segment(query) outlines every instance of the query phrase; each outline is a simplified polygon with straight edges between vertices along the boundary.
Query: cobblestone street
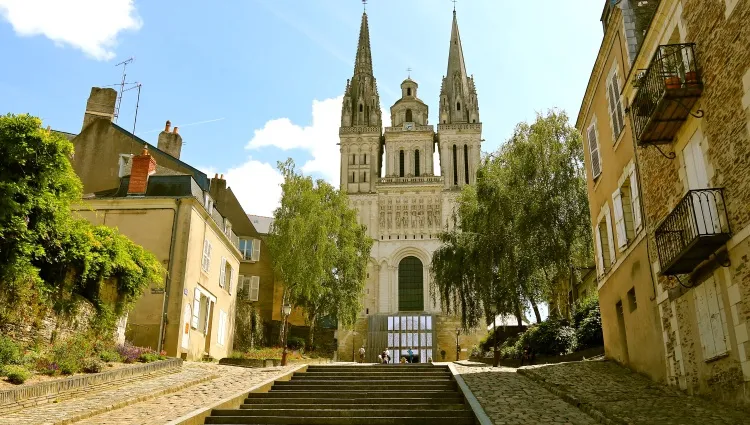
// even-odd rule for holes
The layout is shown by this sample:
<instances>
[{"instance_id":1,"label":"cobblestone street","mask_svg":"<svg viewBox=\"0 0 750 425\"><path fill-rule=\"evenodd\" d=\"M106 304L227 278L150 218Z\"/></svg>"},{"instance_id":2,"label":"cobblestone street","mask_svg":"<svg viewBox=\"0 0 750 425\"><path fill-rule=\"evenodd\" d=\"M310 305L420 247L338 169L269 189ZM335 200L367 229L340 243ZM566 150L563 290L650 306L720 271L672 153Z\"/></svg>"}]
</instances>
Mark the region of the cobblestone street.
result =
<instances>
[{"instance_id":1,"label":"cobblestone street","mask_svg":"<svg viewBox=\"0 0 750 425\"><path fill-rule=\"evenodd\" d=\"M113 425L162 424L187 414L200 407L206 407L239 392L252 387L275 376L279 376L296 366L255 369L219 365L208 363L186 362L179 372L164 375L151 379L122 386L113 385L111 388L79 398L67 400L63 402L36 406L6 415L0 415L0 425L17 425L58 424L67 423L97 425Z\"/></svg>"},{"instance_id":2,"label":"cobblestone street","mask_svg":"<svg viewBox=\"0 0 750 425\"><path fill-rule=\"evenodd\" d=\"M613 363L605 361L588 361L524 367L518 370L504 367L494 368L478 364L456 366L461 375L494 424L580 424L603 423L623 424L686 425L750 424L750 415L701 398L688 396L674 389L657 384L644 377Z\"/></svg>"}]
</instances>

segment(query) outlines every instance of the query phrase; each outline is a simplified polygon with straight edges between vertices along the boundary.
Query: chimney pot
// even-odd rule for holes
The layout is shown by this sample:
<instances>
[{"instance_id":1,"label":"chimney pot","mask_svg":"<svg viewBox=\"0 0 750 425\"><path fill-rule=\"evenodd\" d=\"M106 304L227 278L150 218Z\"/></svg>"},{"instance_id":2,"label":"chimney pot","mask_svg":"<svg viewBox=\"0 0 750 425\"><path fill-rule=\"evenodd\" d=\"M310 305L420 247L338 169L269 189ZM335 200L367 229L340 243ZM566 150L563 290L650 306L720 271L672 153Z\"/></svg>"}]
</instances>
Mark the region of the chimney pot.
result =
<instances>
[{"instance_id":1,"label":"chimney pot","mask_svg":"<svg viewBox=\"0 0 750 425\"><path fill-rule=\"evenodd\" d=\"M214 179L218 179L218 175L219 177L218 173L215 173L215 175Z\"/></svg>"},{"instance_id":2,"label":"chimney pot","mask_svg":"<svg viewBox=\"0 0 750 425\"><path fill-rule=\"evenodd\" d=\"M224 179L223 172L220 176L220 179L223 180Z\"/></svg>"},{"instance_id":3,"label":"chimney pot","mask_svg":"<svg viewBox=\"0 0 750 425\"><path fill-rule=\"evenodd\" d=\"M171 122L168 120L167 119L165 126L165 130L163 131L168 132L169 132L171 126Z\"/></svg>"},{"instance_id":4,"label":"chimney pot","mask_svg":"<svg viewBox=\"0 0 750 425\"><path fill-rule=\"evenodd\" d=\"M176 126L175 128L174 126L173 132L174 134L178 134L178 129L180 128Z\"/></svg>"}]
</instances>

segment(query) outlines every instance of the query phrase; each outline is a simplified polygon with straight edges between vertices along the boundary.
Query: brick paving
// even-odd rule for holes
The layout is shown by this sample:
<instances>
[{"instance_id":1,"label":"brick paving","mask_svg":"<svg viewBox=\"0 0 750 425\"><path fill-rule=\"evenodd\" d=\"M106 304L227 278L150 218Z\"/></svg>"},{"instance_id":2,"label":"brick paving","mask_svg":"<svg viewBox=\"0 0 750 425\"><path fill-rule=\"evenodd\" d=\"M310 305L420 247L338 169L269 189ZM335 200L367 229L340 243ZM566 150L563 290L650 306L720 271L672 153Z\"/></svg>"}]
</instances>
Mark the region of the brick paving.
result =
<instances>
[{"instance_id":1,"label":"brick paving","mask_svg":"<svg viewBox=\"0 0 750 425\"><path fill-rule=\"evenodd\" d=\"M116 384L97 392L87 394L83 397L32 407L5 415L0 415L0 425L103 424L155 424L164 423L225 398L232 394L281 374L293 366L255 369L216 365L218 364L185 362L180 371L121 385Z\"/></svg>"},{"instance_id":2,"label":"brick paving","mask_svg":"<svg viewBox=\"0 0 750 425\"><path fill-rule=\"evenodd\" d=\"M698 397L688 396L674 388L656 383L645 377L609 361L585 361L548 365L530 366L519 369L519 373L581 408L594 416L603 417L616 424L704 425L725 424L750 424L750 414Z\"/></svg>"},{"instance_id":3,"label":"brick paving","mask_svg":"<svg viewBox=\"0 0 750 425\"><path fill-rule=\"evenodd\" d=\"M516 369L505 367L494 368L481 364L469 364L465 362L455 367L481 405L483 409L495 425L564 424L592 424L596 423L591 417L561 399L527 378L516 373Z\"/></svg>"}]
</instances>

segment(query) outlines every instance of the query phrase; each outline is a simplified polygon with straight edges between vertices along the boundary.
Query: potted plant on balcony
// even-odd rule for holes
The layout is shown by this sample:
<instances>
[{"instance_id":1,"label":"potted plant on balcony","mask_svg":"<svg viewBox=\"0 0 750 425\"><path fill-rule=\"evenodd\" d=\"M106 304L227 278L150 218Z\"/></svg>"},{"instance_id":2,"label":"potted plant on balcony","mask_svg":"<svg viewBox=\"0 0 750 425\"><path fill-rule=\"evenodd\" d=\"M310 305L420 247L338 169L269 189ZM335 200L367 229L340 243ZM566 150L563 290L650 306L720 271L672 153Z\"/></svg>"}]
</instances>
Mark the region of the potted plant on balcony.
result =
<instances>
[{"instance_id":1,"label":"potted plant on balcony","mask_svg":"<svg viewBox=\"0 0 750 425\"><path fill-rule=\"evenodd\" d=\"M683 70L680 61L672 54L663 59L663 68L665 85L667 90L673 90L681 88L682 82L680 76Z\"/></svg>"},{"instance_id":2,"label":"potted plant on balcony","mask_svg":"<svg viewBox=\"0 0 750 425\"><path fill-rule=\"evenodd\" d=\"M690 86L694 86L700 84L698 73L695 69L690 71L685 72L685 81L686 85Z\"/></svg>"}]
</instances>

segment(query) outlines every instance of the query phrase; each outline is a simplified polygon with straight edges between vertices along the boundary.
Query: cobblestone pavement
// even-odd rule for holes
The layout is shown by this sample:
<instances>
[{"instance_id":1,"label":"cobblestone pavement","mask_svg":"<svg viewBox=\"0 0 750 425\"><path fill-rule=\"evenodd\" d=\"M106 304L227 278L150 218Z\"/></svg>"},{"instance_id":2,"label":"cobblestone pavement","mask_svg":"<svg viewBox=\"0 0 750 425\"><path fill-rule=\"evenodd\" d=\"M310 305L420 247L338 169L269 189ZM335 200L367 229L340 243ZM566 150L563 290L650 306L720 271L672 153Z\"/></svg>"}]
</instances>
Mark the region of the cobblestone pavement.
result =
<instances>
[{"instance_id":1,"label":"cobblestone pavement","mask_svg":"<svg viewBox=\"0 0 750 425\"><path fill-rule=\"evenodd\" d=\"M519 373L523 375L596 416L602 415L614 423L622 424L697 425L730 424L750 424L750 414L732 409L725 406L696 397L688 396L676 389L655 383L649 379L611 362L605 361L585 361L548 365L530 366L519 369Z\"/></svg>"},{"instance_id":2,"label":"cobblestone pavement","mask_svg":"<svg viewBox=\"0 0 750 425\"><path fill-rule=\"evenodd\" d=\"M516 369L504 367L493 368L482 364L474 364L470 365L458 364L456 368L479 402L486 413L495 425L565 424L592 424L596 423L590 416L574 407L527 378L516 373Z\"/></svg>"},{"instance_id":3,"label":"cobblestone pavement","mask_svg":"<svg viewBox=\"0 0 750 425\"><path fill-rule=\"evenodd\" d=\"M76 425L130 425L145 424L152 425L163 424L187 414L199 408L205 408L238 392L248 390L252 387L274 377L279 376L299 366L291 365L284 367L256 368L247 368L214 364L191 363L190 366L199 368L218 377L200 384L175 392L130 405L129 406L88 418L74 423Z\"/></svg>"},{"instance_id":4,"label":"cobblestone pavement","mask_svg":"<svg viewBox=\"0 0 750 425\"><path fill-rule=\"evenodd\" d=\"M185 362L179 372L167 374L89 394L84 397L66 400L62 402L35 406L6 415L0 415L0 425L47 425L68 423L83 424L159 424L184 415L198 408L223 399L234 393L281 374L293 366L254 369L226 366L220 366L216 364Z\"/></svg>"}]
</instances>

